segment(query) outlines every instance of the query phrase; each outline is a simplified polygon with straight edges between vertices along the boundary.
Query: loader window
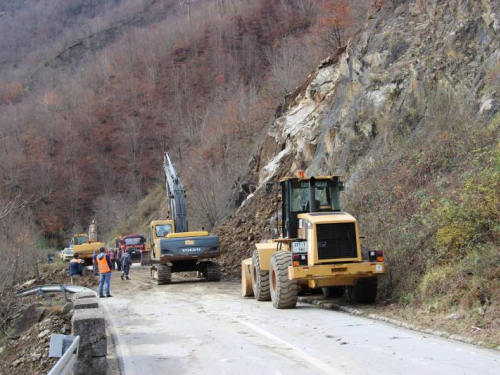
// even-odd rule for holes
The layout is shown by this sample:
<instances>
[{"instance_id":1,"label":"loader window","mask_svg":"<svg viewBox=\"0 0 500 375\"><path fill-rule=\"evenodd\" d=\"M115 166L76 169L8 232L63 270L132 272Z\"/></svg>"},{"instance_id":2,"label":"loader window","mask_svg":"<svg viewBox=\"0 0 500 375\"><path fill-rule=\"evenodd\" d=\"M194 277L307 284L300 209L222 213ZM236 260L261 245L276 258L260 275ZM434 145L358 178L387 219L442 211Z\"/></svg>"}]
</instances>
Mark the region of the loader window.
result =
<instances>
[{"instance_id":1,"label":"loader window","mask_svg":"<svg viewBox=\"0 0 500 375\"><path fill-rule=\"evenodd\" d=\"M309 198L309 183L304 181L300 182L292 183L292 193L291 212L306 212Z\"/></svg>"},{"instance_id":2,"label":"loader window","mask_svg":"<svg viewBox=\"0 0 500 375\"><path fill-rule=\"evenodd\" d=\"M172 233L172 226L169 224L165 224L161 225L157 225L156 228L156 236L159 237L163 237L167 235Z\"/></svg>"},{"instance_id":3,"label":"loader window","mask_svg":"<svg viewBox=\"0 0 500 375\"><path fill-rule=\"evenodd\" d=\"M320 211L340 211L340 203L338 190L331 180L317 180L315 183L315 190L316 208ZM292 183L292 195L291 212L309 212L309 181L300 181Z\"/></svg>"}]
</instances>

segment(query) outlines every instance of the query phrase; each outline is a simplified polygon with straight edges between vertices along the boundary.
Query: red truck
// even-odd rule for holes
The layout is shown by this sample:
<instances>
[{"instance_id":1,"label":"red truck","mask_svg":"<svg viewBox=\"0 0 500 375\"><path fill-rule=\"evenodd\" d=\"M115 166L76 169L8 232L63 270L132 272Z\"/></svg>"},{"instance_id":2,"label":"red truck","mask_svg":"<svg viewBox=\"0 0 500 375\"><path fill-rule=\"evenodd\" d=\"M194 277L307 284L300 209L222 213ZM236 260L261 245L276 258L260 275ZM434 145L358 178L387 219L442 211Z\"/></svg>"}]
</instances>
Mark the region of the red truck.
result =
<instances>
[{"instance_id":1,"label":"red truck","mask_svg":"<svg viewBox=\"0 0 500 375\"><path fill-rule=\"evenodd\" d=\"M145 237L140 234L130 234L125 236L124 235L124 239L126 250L130 253L133 264L141 261L141 253L146 250L146 241Z\"/></svg>"}]
</instances>

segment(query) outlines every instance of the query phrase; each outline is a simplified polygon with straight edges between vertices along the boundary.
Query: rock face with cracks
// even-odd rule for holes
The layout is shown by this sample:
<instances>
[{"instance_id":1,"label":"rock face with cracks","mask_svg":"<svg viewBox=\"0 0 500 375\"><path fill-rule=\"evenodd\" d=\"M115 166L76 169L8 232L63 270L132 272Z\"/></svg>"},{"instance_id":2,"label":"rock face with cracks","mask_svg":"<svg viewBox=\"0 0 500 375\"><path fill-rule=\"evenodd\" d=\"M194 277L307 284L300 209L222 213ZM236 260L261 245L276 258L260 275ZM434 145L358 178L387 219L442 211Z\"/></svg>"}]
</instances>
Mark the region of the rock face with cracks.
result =
<instances>
[{"instance_id":1,"label":"rock face with cracks","mask_svg":"<svg viewBox=\"0 0 500 375\"><path fill-rule=\"evenodd\" d=\"M216 230L221 237L223 270L229 277L238 277L241 259L251 256L255 243L276 236L276 220L280 197L276 194L269 196L263 193L265 184L304 169L307 175L339 174L346 175L348 195L351 187L362 182L358 180L360 174L377 161L382 151L387 151L395 140L410 140L425 129L434 99L441 91L462 97L480 115L492 117L498 112L500 105L500 93L491 83L491 72L500 71L500 34L499 25L500 3L493 0L454 0L438 1L424 0L420 1L390 1L370 14L362 30L351 39L345 49L341 49L330 59L324 61L302 86L289 96L287 107L269 127L267 134L250 159L247 170L240 180L254 185L257 189L245 199L238 199L239 207L233 216Z\"/></svg>"}]
</instances>

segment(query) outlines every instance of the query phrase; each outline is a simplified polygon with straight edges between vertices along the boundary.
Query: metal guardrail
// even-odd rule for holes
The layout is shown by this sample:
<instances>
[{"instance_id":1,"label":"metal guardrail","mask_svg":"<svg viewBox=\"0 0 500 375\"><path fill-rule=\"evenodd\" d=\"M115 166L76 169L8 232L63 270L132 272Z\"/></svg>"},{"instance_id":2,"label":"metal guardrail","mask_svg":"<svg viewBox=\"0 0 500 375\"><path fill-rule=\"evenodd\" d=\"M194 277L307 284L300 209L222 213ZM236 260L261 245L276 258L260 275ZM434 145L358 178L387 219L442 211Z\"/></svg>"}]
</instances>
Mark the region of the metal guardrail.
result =
<instances>
[{"instance_id":1,"label":"metal guardrail","mask_svg":"<svg viewBox=\"0 0 500 375\"><path fill-rule=\"evenodd\" d=\"M78 357L79 349L80 336L76 336L69 348L65 351L63 355L54 366L48 374L49 375L67 375L72 374L76 361Z\"/></svg>"}]
</instances>

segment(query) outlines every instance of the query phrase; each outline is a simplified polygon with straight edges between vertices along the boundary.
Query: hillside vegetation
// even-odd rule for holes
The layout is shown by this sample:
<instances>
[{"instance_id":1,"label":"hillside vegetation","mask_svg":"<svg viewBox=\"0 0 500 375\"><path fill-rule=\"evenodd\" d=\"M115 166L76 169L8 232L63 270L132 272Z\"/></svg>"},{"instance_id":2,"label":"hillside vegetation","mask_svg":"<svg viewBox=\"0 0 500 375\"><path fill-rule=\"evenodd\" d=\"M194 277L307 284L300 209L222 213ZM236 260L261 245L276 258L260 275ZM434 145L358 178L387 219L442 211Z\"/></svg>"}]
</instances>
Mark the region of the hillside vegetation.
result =
<instances>
[{"instance_id":1,"label":"hillside vegetation","mask_svg":"<svg viewBox=\"0 0 500 375\"><path fill-rule=\"evenodd\" d=\"M31 207L34 217L46 236L59 243L68 238L70 231L85 227L93 216L99 220L105 238L116 224L130 213L138 199L163 179L162 152L168 150L181 169L190 190L194 226L212 227L226 214L229 192L252 146L286 92L292 90L328 51L322 34L317 28L318 22L324 22L325 9L314 2L294 1L206 1L193 4L188 15L185 7L172 6L170 1L134 4L140 13L120 11L124 7L130 8L133 2L86 2L65 4L60 15L53 3L35 18L36 10L45 2L5 2L2 26L26 21L29 27L19 40L9 39L11 56L2 55L6 80L2 85L0 123L2 193L9 198L20 194L22 199L40 199ZM38 50L46 41L52 52L42 59ZM98 28L83 33L82 29L100 19L104 19ZM43 27L48 28L39 44L32 42ZM54 20L56 15L69 23L62 24ZM154 17L162 5L163 18ZM26 67L18 65L19 58L27 63ZM103 41L95 44L97 33ZM69 41L56 43L52 38ZM141 22L126 22L138 18Z\"/></svg>"}]
</instances>

